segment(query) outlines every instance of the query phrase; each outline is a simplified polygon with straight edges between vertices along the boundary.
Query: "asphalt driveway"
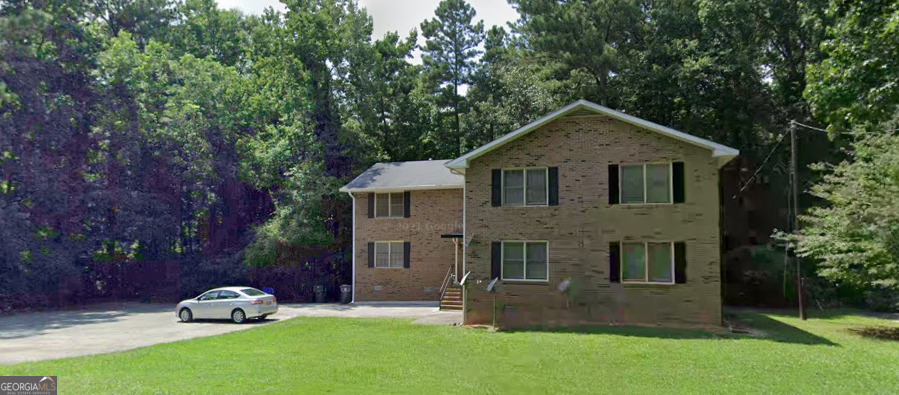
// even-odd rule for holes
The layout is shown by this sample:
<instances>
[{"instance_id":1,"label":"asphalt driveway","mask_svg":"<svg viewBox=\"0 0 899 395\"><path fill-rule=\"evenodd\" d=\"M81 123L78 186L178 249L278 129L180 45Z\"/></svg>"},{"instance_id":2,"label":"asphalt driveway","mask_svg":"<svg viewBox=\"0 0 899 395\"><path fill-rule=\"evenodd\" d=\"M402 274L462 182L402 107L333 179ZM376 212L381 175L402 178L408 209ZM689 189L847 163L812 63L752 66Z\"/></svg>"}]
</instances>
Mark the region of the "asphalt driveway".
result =
<instances>
[{"instance_id":1,"label":"asphalt driveway","mask_svg":"<svg viewBox=\"0 0 899 395\"><path fill-rule=\"evenodd\" d=\"M414 318L414 323L429 324L451 324L461 322L461 313L441 311L432 306L400 305L279 305L279 312L263 322L253 321L241 325L233 324L227 321L205 321L182 323L176 318L173 311L174 305L124 303L94 305L78 310L29 313L0 317L0 364L13 364L30 361L64 358L86 355L122 351L156 344L245 330L300 316L358 317L373 318Z\"/></svg>"}]
</instances>

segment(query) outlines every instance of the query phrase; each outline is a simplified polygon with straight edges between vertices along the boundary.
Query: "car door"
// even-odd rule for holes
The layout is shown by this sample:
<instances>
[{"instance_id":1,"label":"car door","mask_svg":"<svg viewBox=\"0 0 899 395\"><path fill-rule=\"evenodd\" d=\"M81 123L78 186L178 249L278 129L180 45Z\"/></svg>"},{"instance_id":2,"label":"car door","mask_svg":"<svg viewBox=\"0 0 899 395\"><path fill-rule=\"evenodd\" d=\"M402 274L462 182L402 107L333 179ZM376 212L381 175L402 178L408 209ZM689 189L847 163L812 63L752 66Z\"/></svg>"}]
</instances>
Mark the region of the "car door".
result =
<instances>
[{"instance_id":1,"label":"car door","mask_svg":"<svg viewBox=\"0 0 899 395\"><path fill-rule=\"evenodd\" d=\"M240 296L236 292L228 290L221 290L215 301L213 310L214 312L215 318L230 318L234 306Z\"/></svg>"},{"instance_id":2,"label":"car door","mask_svg":"<svg viewBox=\"0 0 899 395\"><path fill-rule=\"evenodd\" d=\"M193 312L194 318L201 319L215 318L213 308L220 291L210 291L198 297Z\"/></svg>"}]
</instances>

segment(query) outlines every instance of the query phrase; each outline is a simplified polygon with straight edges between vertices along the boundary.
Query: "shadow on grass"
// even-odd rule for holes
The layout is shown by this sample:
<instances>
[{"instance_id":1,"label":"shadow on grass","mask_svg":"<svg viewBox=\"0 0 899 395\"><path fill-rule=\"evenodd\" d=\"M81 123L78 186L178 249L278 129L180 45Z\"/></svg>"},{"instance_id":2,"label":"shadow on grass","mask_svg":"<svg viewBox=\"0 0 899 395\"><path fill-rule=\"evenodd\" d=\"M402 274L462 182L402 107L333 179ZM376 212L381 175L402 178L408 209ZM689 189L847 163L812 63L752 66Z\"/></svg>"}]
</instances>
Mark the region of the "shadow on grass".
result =
<instances>
[{"instance_id":1,"label":"shadow on grass","mask_svg":"<svg viewBox=\"0 0 899 395\"><path fill-rule=\"evenodd\" d=\"M760 336L755 337L768 340L785 343L815 345L838 346L838 344L834 343L827 339L806 331L773 318L767 313L755 311L743 311L735 315L735 319L738 324L745 326L756 332L760 332Z\"/></svg>"},{"instance_id":2,"label":"shadow on grass","mask_svg":"<svg viewBox=\"0 0 899 395\"><path fill-rule=\"evenodd\" d=\"M603 334L664 339L756 339L795 344L835 346L840 346L827 339L772 318L761 312L744 311L739 314L739 324L746 326L751 329L751 334L730 333L724 326L718 331L694 329L634 326L591 325L564 327L537 327L519 328L501 331L500 333L542 332L554 333Z\"/></svg>"}]
</instances>

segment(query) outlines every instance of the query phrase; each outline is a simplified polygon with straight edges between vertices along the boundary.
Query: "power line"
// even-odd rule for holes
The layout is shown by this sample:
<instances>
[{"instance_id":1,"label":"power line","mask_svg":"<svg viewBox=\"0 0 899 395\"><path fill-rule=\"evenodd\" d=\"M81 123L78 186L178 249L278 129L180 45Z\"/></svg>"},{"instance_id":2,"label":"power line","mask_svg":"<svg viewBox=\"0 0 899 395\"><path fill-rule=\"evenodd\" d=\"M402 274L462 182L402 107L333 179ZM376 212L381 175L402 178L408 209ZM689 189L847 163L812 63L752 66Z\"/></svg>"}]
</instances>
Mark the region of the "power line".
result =
<instances>
[{"instance_id":1,"label":"power line","mask_svg":"<svg viewBox=\"0 0 899 395\"><path fill-rule=\"evenodd\" d=\"M819 131L821 132L830 134L831 132L825 129L811 126L804 124L794 120L789 121L793 124L807 128L812 130Z\"/></svg>"},{"instance_id":2,"label":"power line","mask_svg":"<svg viewBox=\"0 0 899 395\"><path fill-rule=\"evenodd\" d=\"M853 133L847 131L841 132L834 132L821 128L815 127L801 123L791 119L791 123L808 129L825 133L829 134L831 133L835 133L848 135L852 135ZM887 133L891 133L899 131L899 128L886 131Z\"/></svg>"},{"instance_id":3,"label":"power line","mask_svg":"<svg viewBox=\"0 0 899 395\"><path fill-rule=\"evenodd\" d=\"M779 137L774 146L762 162L753 173L749 180L736 192L732 199L736 199L740 193L742 193L745 189L749 187L756 177L772 156L777 149L784 138L785 134L783 132Z\"/></svg>"}]
</instances>

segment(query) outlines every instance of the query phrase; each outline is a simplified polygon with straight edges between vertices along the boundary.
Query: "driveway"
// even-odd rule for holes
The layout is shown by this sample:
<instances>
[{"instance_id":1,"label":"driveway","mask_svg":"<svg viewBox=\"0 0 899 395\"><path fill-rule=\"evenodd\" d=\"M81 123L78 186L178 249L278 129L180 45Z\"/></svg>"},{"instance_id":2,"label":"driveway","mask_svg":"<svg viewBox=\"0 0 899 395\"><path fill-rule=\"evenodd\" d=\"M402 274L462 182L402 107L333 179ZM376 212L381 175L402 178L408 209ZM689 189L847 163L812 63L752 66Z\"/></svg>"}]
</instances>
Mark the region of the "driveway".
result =
<instances>
[{"instance_id":1,"label":"driveway","mask_svg":"<svg viewBox=\"0 0 899 395\"><path fill-rule=\"evenodd\" d=\"M124 303L93 305L79 310L30 313L0 317L0 364L14 364L23 362L64 358L128 350L152 345L249 329L300 316L317 317L410 318L421 324L452 324L461 322L461 312L439 311L436 307L415 305L342 305L287 304L279 306L279 312L263 322L252 321L246 324L238 325L225 321L205 321L182 323L174 316L173 305Z\"/></svg>"}]
</instances>

